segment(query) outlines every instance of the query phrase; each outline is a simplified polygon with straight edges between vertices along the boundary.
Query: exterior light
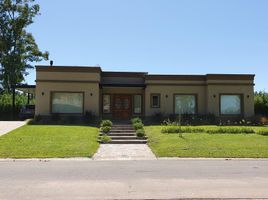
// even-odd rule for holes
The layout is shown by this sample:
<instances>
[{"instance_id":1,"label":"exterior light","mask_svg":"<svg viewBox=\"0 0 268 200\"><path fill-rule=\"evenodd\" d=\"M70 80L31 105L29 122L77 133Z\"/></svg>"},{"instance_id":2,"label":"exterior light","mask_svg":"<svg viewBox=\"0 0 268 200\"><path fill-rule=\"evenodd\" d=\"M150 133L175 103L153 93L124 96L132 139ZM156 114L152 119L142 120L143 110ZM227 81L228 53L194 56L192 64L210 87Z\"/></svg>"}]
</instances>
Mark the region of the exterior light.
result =
<instances>
[{"instance_id":1,"label":"exterior light","mask_svg":"<svg viewBox=\"0 0 268 200\"><path fill-rule=\"evenodd\" d=\"M42 92L41 95L44 96L44 92Z\"/></svg>"}]
</instances>

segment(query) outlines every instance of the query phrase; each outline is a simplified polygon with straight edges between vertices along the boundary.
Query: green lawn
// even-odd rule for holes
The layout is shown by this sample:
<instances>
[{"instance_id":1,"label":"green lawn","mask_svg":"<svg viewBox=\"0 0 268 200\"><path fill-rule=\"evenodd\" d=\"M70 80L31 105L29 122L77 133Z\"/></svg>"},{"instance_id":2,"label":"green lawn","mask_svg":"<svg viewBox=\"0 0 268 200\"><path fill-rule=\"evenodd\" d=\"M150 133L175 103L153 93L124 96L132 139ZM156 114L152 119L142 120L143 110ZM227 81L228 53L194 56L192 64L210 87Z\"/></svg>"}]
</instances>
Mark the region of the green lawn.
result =
<instances>
[{"instance_id":1,"label":"green lawn","mask_svg":"<svg viewBox=\"0 0 268 200\"><path fill-rule=\"evenodd\" d=\"M181 135L184 137L179 137L179 134L165 134L161 133L161 126L145 126L146 134L148 137L148 143L155 155L159 157L222 157L253 158L268 158L268 136L266 136L255 134L218 134L196 133L185 133ZM260 130L268 130L268 127L252 127L253 129ZM204 128L214 128L217 126L208 126Z\"/></svg>"},{"instance_id":2,"label":"green lawn","mask_svg":"<svg viewBox=\"0 0 268 200\"><path fill-rule=\"evenodd\" d=\"M61 157L91 157L95 153L99 146L97 142L98 133L98 129L93 127L81 126L70 126L36 125L26 125L0 137L0 158L38 158Z\"/></svg>"}]
</instances>

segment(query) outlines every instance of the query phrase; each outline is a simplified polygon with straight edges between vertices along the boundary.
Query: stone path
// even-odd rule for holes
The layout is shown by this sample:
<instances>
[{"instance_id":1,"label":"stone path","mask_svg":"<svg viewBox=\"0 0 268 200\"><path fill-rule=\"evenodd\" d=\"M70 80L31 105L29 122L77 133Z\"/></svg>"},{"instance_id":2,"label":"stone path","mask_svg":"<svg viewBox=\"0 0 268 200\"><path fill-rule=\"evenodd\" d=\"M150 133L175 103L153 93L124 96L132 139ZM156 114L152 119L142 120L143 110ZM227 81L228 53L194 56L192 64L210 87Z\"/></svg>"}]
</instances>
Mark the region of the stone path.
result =
<instances>
[{"instance_id":1,"label":"stone path","mask_svg":"<svg viewBox=\"0 0 268 200\"><path fill-rule=\"evenodd\" d=\"M13 130L22 126L26 124L26 121L0 121L0 136L5 134Z\"/></svg>"},{"instance_id":2,"label":"stone path","mask_svg":"<svg viewBox=\"0 0 268 200\"><path fill-rule=\"evenodd\" d=\"M101 144L97 152L93 157L93 160L152 160L156 159L155 155L154 155L149 147L145 144Z\"/></svg>"}]
</instances>

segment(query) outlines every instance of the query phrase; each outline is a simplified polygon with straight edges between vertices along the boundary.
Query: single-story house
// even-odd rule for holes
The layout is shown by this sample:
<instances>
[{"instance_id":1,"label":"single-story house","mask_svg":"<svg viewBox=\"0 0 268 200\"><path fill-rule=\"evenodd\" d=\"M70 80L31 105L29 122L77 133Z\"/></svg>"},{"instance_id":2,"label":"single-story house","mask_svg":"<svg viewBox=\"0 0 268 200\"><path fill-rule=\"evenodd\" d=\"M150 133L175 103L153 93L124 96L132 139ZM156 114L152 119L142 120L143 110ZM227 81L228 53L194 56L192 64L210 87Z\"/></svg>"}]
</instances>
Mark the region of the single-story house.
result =
<instances>
[{"instance_id":1,"label":"single-story house","mask_svg":"<svg viewBox=\"0 0 268 200\"><path fill-rule=\"evenodd\" d=\"M187 114L213 114L218 117L249 117L254 116L254 75L250 74L217 74L195 75L155 75L144 72L116 72L104 71L99 67L49 66L36 66L36 89L35 93L36 101L36 107L35 114L46 116L51 115L55 113L65 115L84 115L87 111L104 118L121 119L128 119L134 116L144 117L148 117L158 113L165 115L189 113Z\"/></svg>"}]
</instances>

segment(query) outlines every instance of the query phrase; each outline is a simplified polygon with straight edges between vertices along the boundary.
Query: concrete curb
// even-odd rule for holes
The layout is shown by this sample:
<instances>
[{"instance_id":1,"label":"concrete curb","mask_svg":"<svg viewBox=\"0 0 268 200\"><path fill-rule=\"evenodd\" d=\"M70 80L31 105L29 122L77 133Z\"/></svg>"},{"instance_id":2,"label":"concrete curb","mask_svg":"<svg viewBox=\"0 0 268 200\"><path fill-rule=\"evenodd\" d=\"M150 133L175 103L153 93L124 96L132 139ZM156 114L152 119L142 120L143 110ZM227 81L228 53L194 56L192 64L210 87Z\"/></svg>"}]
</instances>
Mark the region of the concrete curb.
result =
<instances>
[{"instance_id":1,"label":"concrete curb","mask_svg":"<svg viewBox=\"0 0 268 200\"><path fill-rule=\"evenodd\" d=\"M15 158L0 158L0 162L29 162L33 161L40 162L61 161L91 161L95 162L104 161L157 161L165 160L184 161L268 161L268 158L176 158L164 157L153 159L141 159L137 158L129 159L104 159L96 160L92 158L80 157L76 157L72 158L23 158L19 159Z\"/></svg>"}]
</instances>

